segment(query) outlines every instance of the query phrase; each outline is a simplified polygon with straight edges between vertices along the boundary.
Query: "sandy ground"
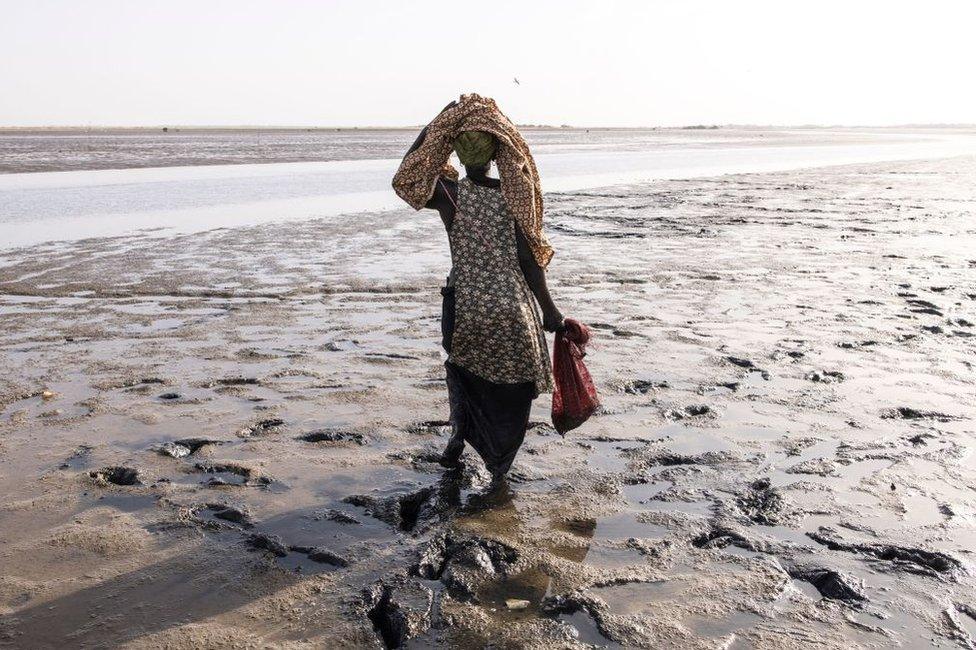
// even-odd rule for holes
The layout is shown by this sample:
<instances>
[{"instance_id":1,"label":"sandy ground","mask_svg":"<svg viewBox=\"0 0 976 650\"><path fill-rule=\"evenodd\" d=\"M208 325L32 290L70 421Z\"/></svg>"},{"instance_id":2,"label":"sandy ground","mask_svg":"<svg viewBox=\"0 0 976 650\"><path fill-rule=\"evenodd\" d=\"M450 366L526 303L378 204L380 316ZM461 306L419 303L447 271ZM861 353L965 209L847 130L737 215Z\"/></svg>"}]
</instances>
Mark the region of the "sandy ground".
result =
<instances>
[{"instance_id":1,"label":"sandy ground","mask_svg":"<svg viewBox=\"0 0 976 650\"><path fill-rule=\"evenodd\" d=\"M976 410L976 159L965 158L657 183L548 197L548 228L558 252L550 272L558 303L597 332L588 361L605 403L601 414L563 440L548 427L548 398L536 401L531 430L507 487L489 494L481 464L469 454L464 471L446 472L431 461L446 439L446 396L438 337L438 284L447 271L446 239L435 215L407 211L165 238L138 236L42 246L0 255L0 644L11 647L482 647L831 648L976 647L976 462L973 457Z\"/></svg>"}]
</instances>

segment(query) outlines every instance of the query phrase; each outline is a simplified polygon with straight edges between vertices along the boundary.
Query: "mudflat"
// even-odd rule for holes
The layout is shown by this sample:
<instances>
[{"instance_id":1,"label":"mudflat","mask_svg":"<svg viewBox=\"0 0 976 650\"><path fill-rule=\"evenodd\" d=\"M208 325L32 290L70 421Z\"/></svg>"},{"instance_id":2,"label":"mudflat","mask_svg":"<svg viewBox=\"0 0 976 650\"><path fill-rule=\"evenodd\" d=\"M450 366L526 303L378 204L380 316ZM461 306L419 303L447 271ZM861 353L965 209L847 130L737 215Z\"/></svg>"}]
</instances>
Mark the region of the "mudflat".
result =
<instances>
[{"instance_id":1,"label":"mudflat","mask_svg":"<svg viewBox=\"0 0 976 650\"><path fill-rule=\"evenodd\" d=\"M976 461L976 156L662 182L547 195L547 228L557 251L549 276L559 305L595 330L588 363L605 405L588 424L562 438L548 425L548 398L536 400L530 432L506 486L489 493L485 470L469 451L462 470L445 471L434 462L448 435L437 290L449 267L446 238L436 216L406 210L160 237L147 234L46 244L0 253L0 642L10 647L482 647L800 648L971 647L976 643Z\"/></svg>"}]
</instances>

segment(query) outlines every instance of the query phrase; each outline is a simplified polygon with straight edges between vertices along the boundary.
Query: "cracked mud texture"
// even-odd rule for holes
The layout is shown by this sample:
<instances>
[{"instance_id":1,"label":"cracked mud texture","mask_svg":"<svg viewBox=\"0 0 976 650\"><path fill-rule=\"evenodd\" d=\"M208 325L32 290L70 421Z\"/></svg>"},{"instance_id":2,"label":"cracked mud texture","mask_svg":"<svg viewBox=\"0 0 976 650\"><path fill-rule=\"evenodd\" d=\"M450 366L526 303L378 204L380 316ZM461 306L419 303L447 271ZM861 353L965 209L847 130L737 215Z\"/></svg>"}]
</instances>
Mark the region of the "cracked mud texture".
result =
<instances>
[{"instance_id":1,"label":"cracked mud texture","mask_svg":"<svg viewBox=\"0 0 976 650\"><path fill-rule=\"evenodd\" d=\"M537 400L526 442L507 484L489 493L486 472L469 452L463 469L446 471L434 462L449 433L438 325L439 287L448 265L446 240L436 216L405 211L169 237L138 235L0 252L0 594L0 646L241 647L509 647L804 648L973 647L976 636L976 461L976 340L976 159L960 158L664 182L547 196L548 224L557 253L549 274L563 311L593 325L596 340L587 360L605 405L598 416L563 439L547 427L549 400Z\"/></svg>"}]
</instances>

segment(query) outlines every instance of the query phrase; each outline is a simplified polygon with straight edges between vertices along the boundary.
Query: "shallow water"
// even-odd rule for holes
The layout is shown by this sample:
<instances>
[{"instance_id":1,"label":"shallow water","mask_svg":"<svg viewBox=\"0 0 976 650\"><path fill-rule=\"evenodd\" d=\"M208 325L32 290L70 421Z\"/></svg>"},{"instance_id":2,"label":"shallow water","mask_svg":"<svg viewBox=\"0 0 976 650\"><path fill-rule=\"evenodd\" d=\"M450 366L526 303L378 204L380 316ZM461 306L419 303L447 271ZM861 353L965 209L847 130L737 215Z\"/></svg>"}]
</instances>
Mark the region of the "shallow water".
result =
<instances>
[{"instance_id":1,"label":"shallow water","mask_svg":"<svg viewBox=\"0 0 976 650\"><path fill-rule=\"evenodd\" d=\"M367 146L358 159L262 164L217 165L0 174L0 249L50 241L121 235L142 230L154 230L158 235L394 209L403 205L388 186L399 159L372 157ZM540 146L535 154L545 192L569 191L657 179L692 178L734 173L772 171L851 163L941 157L976 153L976 136L939 132L860 132L819 130L725 133L718 139L709 132L689 132L632 141L628 147L620 147L615 132L600 136L579 132L574 142ZM381 143L374 143L376 150L385 151Z\"/></svg>"}]
</instances>

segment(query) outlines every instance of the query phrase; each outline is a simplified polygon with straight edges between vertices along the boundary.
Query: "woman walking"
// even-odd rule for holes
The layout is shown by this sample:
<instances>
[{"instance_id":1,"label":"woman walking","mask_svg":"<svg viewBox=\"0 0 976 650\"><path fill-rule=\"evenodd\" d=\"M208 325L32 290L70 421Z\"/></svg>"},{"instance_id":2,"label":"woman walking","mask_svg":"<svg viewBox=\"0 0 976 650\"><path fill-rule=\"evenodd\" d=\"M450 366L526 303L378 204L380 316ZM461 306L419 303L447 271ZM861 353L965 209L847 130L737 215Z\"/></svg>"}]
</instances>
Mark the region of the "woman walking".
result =
<instances>
[{"instance_id":1,"label":"woman walking","mask_svg":"<svg viewBox=\"0 0 976 650\"><path fill-rule=\"evenodd\" d=\"M472 94L448 105L421 133L406 154L392 183L397 194L416 209L437 209L448 232L453 266L442 292L442 343L449 356L446 365L452 435L440 463L447 467L457 466L466 443L476 449L497 482L510 468L525 436L532 400L552 388L551 367L543 330L553 332L563 327L563 317L550 297L544 270L554 253L542 231L542 203L539 176L528 148L515 126L499 111L493 100ZM467 172L462 180L448 162L453 149ZM499 179L488 176L492 160L498 165Z\"/></svg>"}]
</instances>

